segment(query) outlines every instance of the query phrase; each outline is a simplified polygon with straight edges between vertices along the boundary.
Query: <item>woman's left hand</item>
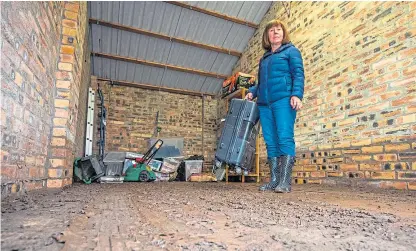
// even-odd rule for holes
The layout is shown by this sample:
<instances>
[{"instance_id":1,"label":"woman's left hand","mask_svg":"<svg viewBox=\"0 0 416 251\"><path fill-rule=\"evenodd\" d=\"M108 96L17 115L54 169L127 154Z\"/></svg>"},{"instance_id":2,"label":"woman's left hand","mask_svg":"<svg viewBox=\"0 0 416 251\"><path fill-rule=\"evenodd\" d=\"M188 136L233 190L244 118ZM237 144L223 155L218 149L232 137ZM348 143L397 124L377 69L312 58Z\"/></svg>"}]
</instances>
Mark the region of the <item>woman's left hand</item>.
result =
<instances>
[{"instance_id":1,"label":"woman's left hand","mask_svg":"<svg viewBox=\"0 0 416 251\"><path fill-rule=\"evenodd\" d=\"M303 107L302 102L298 97L294 96L292 96L290 100L291 105L292 109L299 110Z\"/></svg>"}]
</instances>

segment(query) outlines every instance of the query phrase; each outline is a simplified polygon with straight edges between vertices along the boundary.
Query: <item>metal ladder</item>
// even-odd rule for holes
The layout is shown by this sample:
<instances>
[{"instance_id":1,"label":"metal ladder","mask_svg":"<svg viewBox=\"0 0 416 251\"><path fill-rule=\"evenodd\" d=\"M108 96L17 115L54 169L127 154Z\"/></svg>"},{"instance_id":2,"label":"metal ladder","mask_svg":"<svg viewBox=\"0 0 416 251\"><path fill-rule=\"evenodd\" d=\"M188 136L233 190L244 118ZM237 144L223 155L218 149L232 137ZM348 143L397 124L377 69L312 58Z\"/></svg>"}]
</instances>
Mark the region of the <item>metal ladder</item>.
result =
<instances>
[{"instance_id":1,"label":"metal ladder","mask_svg":"<svg viewBox=\"0 0 416 251\"><path fill-rule=\"evenodd\" d=\"M89 89L88 100L87 117L86 132L85 153L85 157L90 156L92 155L92 151L94 128L94 115L95 97L95 93L91 87Z\"/></svg>"}]
</instances>

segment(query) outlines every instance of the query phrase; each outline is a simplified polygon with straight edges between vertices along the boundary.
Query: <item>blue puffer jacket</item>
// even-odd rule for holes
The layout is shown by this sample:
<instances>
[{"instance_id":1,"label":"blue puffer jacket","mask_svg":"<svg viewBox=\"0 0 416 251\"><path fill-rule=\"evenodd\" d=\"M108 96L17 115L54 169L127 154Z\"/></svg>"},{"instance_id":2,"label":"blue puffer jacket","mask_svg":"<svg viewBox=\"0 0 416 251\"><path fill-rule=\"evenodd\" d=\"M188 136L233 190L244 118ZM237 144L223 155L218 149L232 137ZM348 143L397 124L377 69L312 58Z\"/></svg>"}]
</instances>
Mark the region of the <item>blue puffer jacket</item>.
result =
<instances>
[{"instance_id":1,"label":"blue puffer jacket","mask_svg":"<svg viewBox=\"0 0 416 251\"><path fill-rule=\"evenodd\" d=\"M300 51L291 43L287 44L283 45L273 53L271 51L267 51L263 56L259 64L258 81L258 85L249 88L249 92L253 94L253 98L257 98L257 105L267 105L286 97L296 96L302 100L304 92L304 70L302 57Z\"/></svg>"}]
</instances>

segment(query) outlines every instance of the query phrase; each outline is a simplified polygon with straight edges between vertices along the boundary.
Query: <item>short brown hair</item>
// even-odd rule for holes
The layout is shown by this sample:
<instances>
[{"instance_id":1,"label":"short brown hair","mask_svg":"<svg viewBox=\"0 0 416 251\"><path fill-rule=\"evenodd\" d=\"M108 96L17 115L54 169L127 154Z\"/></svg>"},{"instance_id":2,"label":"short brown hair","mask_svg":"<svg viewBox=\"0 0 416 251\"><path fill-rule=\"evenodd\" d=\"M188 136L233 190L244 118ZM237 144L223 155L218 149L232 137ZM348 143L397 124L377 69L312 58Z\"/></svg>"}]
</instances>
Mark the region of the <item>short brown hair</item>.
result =
<instances>
[{"instance_id":1,"label":"short brown hair","mask_svg":"<svg viewBox=\"0 0 416 251\"><path fill-rule=\"evenodd\" d=\"M282 42L282 44L286 44L290 42L290 40L286 25L281 21L276 19L274 19L267 23L263 33L262 45L265 50L267 50L271 49L271 46L268 35L268 30L273 27L278 26L282 27L284 35Z\"/></svg>"}]
</instances>

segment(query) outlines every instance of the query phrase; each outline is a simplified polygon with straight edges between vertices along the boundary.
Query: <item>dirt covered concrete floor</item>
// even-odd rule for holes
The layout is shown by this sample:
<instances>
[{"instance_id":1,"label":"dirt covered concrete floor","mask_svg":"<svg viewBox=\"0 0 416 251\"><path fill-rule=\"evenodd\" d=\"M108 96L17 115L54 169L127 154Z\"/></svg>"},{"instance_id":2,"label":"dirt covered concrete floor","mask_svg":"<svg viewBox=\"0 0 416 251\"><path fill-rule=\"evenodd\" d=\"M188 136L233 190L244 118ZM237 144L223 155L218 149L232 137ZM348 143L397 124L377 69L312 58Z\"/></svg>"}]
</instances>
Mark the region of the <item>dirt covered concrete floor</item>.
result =
<instances>
[{"instance_id":1,"label":"dirt covered concrete floor","mask_svg":"<svg viewBox=\"0 0 416 251\"><path fill-rule=\"evenodd\" d=\"M263 250L416 250L416 193L407 191L373 190L359 188L295 185L293 193L284 195L268 192L258 192L256 184L226 183L195 183L173 182L171 183L141 183L74 185L70 188L58 191L38 191L18 198L8 197L2 203L1 236L1 250Z\"/></svg>"}]
</instances>

